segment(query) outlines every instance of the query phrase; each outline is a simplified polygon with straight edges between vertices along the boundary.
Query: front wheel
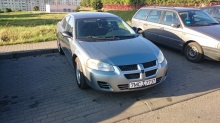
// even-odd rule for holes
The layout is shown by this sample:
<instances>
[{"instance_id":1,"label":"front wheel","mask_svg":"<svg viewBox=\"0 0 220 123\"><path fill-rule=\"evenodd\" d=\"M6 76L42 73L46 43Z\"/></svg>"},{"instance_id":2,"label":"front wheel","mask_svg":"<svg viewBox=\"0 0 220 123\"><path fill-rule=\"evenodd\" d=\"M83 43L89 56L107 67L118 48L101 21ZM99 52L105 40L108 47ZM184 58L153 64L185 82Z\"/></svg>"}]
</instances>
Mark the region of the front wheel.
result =
<instances>
[{"instance_id":1,"label":"front wheel","mask_svg":"<svg viewBox=\"0 0 220 123\"><path fill-rule=\"evenodd\" d=\"M75 64L76 62L74 69L75 67L75 75L78 87L82 89L84 89L88 88L88 86L85 80L85 76L84 76L82 68L81 63L77 57L75 60Z\"/></svg>"},{"instance_id":2,"label":"front wheel","mask_svg":"<svg viewBox=\"0 0 220 123\"><path fill-rule=\"evenodd\" d=\"M199 63L199 62L203 61L204 57L204 55L203 51L201 47L198 43L194 42L189 43L185 48L185 51L184 52L187 59L188 60L195 63Z\"/></svg>"}]
</instances>

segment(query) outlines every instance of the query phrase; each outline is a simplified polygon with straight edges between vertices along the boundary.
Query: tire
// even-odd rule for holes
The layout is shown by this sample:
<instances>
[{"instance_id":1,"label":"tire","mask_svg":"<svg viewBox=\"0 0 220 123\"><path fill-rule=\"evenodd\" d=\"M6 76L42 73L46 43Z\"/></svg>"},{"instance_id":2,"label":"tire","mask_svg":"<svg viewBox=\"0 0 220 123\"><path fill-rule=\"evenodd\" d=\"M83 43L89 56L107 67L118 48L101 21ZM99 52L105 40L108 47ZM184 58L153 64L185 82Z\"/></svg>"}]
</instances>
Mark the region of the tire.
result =
<instances>
[{"instance_id":1,"label":"tire","mask_svg":"<svg viewBox=\"0 0 220 123\"><path fill-rule=\"evenodd\" d=\"M185 48L184 53L188 61L196 63L202 62L204 59L204 53L201 47L198 43L194 42L192 42L188 44Z\"/></svg>"},{"instance_id":2,"label":"tire","mask_svg":"<svg viewBox=\"0 0 220 123\"><path fill-rule=\"evenodd\" d=\"M81 63L77 57L75 60L75 64L76 63L74 67L75 71L75 75L77 84L79 88L84 89L88 88L88 86L85 80L85 76L84 76L82 68Z\"/></svg>"},{"instance_id":3,"label":"tire","mask_svg":"<svg viewBox=\"0 0 220 123\"><path fill-rule=\"evenodd\" d=\"M58 52L62 55L64 55L64 53L61 47L60 42L61 41L57 40Z\"/></svg>"}]
</instances>

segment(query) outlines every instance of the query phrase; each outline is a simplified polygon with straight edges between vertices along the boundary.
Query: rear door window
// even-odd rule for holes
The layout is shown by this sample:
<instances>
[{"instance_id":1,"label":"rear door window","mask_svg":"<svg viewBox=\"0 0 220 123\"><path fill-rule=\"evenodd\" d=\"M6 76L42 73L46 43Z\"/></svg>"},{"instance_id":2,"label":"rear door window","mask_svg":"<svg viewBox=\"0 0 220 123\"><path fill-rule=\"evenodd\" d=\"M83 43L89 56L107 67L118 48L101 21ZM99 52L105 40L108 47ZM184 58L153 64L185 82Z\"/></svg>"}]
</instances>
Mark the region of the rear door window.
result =
<instances>
[{"instance_id":1,"label":"rear door window","mask_svg":"<svg viewBox=\"0 0 220 123\"><path fill-rule=\"evenodd\" d=\"M152 10L149 15L147 19L148 23L149 22L159 23L162 11L160 10Z\"/></svg>"},{"instance_id":2,"label":"rear door window","mask_svg":"<svg viewBox=\"0 0 220 123\"><path fill-rule=\"evenodd\" d=\"M216 8L214 13L213 17L220 18L220 7Z\"/></svg>"},{"instance_id":3,"label":"rear door window","mask_svg":"<svg viewBox=\"0 0 220 123\"><path fill-rule=\"evenodd\" d=\"M162 24L167 25L176 24L180 24L179 20L176 13L168 11L167 11L163 13L165 14L164 15L162 19Z\"/></svg>"},{"instance_id":4,"label":"rear door window","mask_svg":"<svg viewBox=\"0 0 220 123\"><path fill-rule=\"evenodd\" d=\"M138 19L145 20L150 11L149 9L142 9L138 11L137 14L135 14L134 18Z\"/></svg>"},{"instance_id":5,"label":"rear door window","mask_svg":"<svg viewBox=\"0 0 220 123\"><path fill-rule=\"evenodd\" d=\"M205 9L201 9L211 15L213 10L213 8L203 8Z\"/></svg>"}]
</instances>

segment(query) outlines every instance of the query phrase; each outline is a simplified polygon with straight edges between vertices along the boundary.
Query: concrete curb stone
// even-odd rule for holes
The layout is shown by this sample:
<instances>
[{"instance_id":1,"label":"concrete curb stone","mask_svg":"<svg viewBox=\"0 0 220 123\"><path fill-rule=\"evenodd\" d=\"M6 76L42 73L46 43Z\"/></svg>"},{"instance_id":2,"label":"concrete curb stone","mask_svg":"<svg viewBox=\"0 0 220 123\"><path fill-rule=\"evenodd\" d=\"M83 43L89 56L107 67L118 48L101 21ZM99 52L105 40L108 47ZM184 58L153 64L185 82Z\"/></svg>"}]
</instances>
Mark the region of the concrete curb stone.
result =
<instances>
[{"instance_id":1,"label":"concrete curb stone","mask_svg":"<svg viewBox=\"0 0 220 123\"><path fill-rule=\"evenodd\" d=\"M9 45L4 46L0 46L0 60L3 59L9 59L22 57L31 56L44 55L42 54L54 53L58 52L57 47L57 41L48 41L46 42L30 43L25 44Z\"/></svg>"},{"instance_id":2,"label":"concrete curb stone","mask_svg":"<svg viewBox=\"0 0 220 123\"><path fill-rule=\"evenodd\" d=\"M56 49L43 49L41 50L37 50L23 51L14 52L6 53L0 53L0 60L3 59L8 59L17 58L29 56L34 56L46 54L52 53L56 53L59 51Z\"/></svg>"}]
</instances>

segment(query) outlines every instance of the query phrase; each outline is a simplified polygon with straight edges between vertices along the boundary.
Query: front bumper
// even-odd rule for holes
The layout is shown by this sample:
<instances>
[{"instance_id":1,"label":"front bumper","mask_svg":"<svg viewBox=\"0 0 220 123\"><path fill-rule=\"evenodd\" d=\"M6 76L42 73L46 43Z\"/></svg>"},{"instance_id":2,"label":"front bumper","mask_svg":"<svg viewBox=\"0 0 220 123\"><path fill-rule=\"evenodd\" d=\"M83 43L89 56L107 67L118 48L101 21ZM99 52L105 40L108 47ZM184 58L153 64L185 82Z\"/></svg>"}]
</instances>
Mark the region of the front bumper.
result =
<instances>
[{"instance_id":1,"label":"front bumper","mask_svg":"<svg viewBox=\"0 0 220 123\"><path fill-rule=\"evenodd\" d=\"M205 58L208 59L215 60L216 61L220 61L220 49L208 47L202 47L204 52Z\"/></svg>"},{"instance_id":2,"label":"front bumper","mask_svg":"<svg viewBox=\"0 0 220 123\"><path fill-rule=\"evenodd\" d=\"M142 68L144 67L140 65L137 70L126 71L122 71L118 66L114 66L115 71L113 72L106 72L94 70L87 68L86 69L85 73L87 84L91 87L97 90L103 91L114 92L122 92L140 90L145 89L159 84L166 79L167 72L168 68L168 65L166 59L160 64L156 61L156 65L148 68ZM132 82L143 81L152 78L156 78L156 83L152 85L131 89L129 87L129 83ZM137 75L139 75L139 77L137 78L132 78ZM125 76L128 75L132 75L128 77ZM148 77L146 74L146 73L149 75Z\"/></svg>"}]
</instances>

